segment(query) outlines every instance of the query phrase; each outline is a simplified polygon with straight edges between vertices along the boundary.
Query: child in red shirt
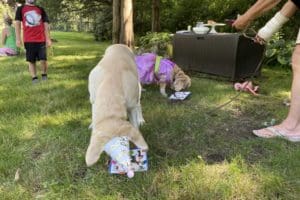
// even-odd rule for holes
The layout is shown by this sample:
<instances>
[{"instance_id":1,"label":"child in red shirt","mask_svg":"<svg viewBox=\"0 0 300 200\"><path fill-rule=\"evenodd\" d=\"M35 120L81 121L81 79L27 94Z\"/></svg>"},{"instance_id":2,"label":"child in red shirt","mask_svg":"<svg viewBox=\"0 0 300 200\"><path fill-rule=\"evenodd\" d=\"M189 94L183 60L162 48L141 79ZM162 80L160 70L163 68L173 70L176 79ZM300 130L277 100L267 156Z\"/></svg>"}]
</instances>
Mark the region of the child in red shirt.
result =
<instances>
[{"instance_id":1,"label":"child in red shirt","mask_svg":"<svg viewBox=\"0 0 300 200\"><path fill-rule=\"evenodd\" d=\"M41 63L42 76L42 80L47 80L47 68L48 70L46 47L51 45L51 41L49 31L49 20L45 10L41 7L34 5L35 0L26 0L26 4L17 8L15 20L16 20L16 43L19 48L21 45L21 23L23 28L23 36L24 44L26 51L26 60L29 64L29 71L31 75L32 79L32 83L38 83L38 80L36 68L36 61L40 61Z\"/></svg>"}]
</instances>

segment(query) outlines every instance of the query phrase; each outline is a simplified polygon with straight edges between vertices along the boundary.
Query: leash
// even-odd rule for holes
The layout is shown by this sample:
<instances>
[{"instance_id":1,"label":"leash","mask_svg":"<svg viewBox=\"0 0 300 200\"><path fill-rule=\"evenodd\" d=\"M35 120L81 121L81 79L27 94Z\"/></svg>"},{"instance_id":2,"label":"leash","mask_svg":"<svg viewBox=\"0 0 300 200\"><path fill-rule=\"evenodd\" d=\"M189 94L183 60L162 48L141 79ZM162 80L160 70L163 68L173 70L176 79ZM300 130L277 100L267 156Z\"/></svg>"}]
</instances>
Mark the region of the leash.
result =
<instances>
[{"instance_id":1,"label":"leash","mask_svg":"<svg viewBox=\"0 0 300 200\"><path fill-rule=\"evenodd\" d=\"M207 115L211 115L211 116L216 112L222 108L226 106L237 99L241 94L241 91L243 90L237 90L238 93L232 97L226 102L218 106L212 110L206 113ZM261 60L259 62L254 71L251 75L249 79L251 79L244 85L245 89L254 79L255 74L257 73L263 61L264 56L262 56ZM255 35L254 37L249 35L250 34L246 31L250 31L249 30L256 35L256 31L252 28L249 28L247 27L241 32L244 37L250 39L254 42L256 41L255 39ZM263 55L265 55L266 48L264 48Z\"/></svg>"},{"instance_id":2,"label":"leash","mask_svg":"<svg viewBox=\"0 0 300 200\"><path fill-rule=\"evenodd\" d=\"M255 35L256 37L257 33L252 27L246 27L241 33L243 36L255 42L256 40L255 41ZM252 36L253 34L254 36Z\"/></svg>"},{"instance_id":3,"label":"leash","mask_svg":"<svg viewBox=\"0 0 300 200\"><path fill-rule=\"evenodd\" d=\"M236 95L235 95L228 100L228 101L224 103L219 105L211 110L206 112L204 112L204 116L206 116L203 121L197 124L198 127L200 127L206 124L207 124L208 121L207 121L209 117L217 116L216 113L220 110L234 101L240 96L242 92L241 91L243 90L238 90ZM249 83L253 81L255 75L258 71L263 61L264 56L262 56L262 57L255 69L251 75L249 79L251 80L244 84L246 88L249 84ZM253 40L251 41L255 42L255 37L248 35L247 31L250 30L254 32L252 33L256 33L253 28L249 29L247 28L241 32L243 36L247 38ZM263 55L265 55L266 48L264 48Z\"/></svg>"}]
</instances>

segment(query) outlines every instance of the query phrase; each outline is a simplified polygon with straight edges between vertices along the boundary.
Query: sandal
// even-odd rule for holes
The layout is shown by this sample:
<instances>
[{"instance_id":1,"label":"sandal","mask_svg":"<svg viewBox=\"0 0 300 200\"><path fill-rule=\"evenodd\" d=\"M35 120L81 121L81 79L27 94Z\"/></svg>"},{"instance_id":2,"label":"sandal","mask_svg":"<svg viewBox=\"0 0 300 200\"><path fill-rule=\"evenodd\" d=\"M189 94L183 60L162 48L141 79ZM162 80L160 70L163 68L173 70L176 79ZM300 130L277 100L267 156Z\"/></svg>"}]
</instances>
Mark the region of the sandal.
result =
<instances>
[{"instance_id":1,"label":"sandal","mask_svg":"<svg viewBox=\"0 0 300 200\"><path fill-rule=\"evenodd\" d=\"M257 130L253 130L253 134L259 137L264 138L273 138L277 137L284 138L288 139L286 138L286 134L285 132L274 127L268 127L266 128Z\"/></svg>"},{"instance_id":2,"label":"sandal","mask_svg":"<svg viewBox=\"0 0 300 200\"><path fill-rule=\"evenodd\" d=\"M277 128L271 126L263 129L257 130L253 130L253 134L259 137L264 138L273 138L277 137L285 139L291 142L300 142L300 135L294 135L285 133L284 131Z\"/></svg>"},{"instance_id":3,"label":"sandal","mask_svg":"<svg viewBox=\"0 0 300 200\"><path fill-rule=\"evenodd\" d=\"M285 140L286 139L291 142L300 142L300 135L298 135L286 134L285 136Z\"/></svg>"}]
</instances>

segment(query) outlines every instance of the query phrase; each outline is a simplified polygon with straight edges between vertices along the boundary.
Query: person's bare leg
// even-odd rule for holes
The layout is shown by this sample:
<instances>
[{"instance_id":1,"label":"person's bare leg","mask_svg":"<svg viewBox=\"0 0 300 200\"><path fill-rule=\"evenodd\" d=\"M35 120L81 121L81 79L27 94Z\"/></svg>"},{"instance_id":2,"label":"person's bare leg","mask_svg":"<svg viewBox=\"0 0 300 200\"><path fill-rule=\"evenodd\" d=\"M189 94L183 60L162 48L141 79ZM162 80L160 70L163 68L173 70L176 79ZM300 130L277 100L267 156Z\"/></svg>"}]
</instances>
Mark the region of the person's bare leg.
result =
<instances>
[{"instance_id":1,"label":"person's bare leg","mask_svg":"<svg viewBox=\"0 0 300 200\"><path fill-rule=\"evenodd\" d=\"M272 127L278 130L283 134L287 136L300 136L300 44L297 44L293 52L292 60L293 78L291 89L291 104L288 115L285 120L281 123ZM265 129L261 129L256 131L259 135L270 136L274 135L271 130Z\"/></svg>"},{"instance_id":2,"label":"person's bare leg","mask_svg":"<svg viewBox=\"0 0 300 200\"><path fill-rule=\"evenodd\" d=\"M29 64L29 71L32 78L37 77L36 67L36 63L28 62Z\"/></svg>"},{"instance_id":3,"label":"person's bare leg","mask_svg":"<svg viewBox=\"0 0 300 200\"><path fill-rule=\"evenodd\" d=\"M300 135L300 44L299 44L295 47L292 58L293 78L291 92L291 104L289 112L287 118L279 125L277 126L281 126L286 129L287 129L289 133L294 134Z\"/></svg>"},{"instance_id":4,"label":"person's bare leg","mask_svg":"<svg viewBox=\"0 0 300 200\"><path fill-rule=\"evenodd\" d=\"M43 60L41 60L41 70L42 74L47 74L48 69L48 65L47 61Z\"/></svg>"},{"instance_id":5,"label":"person's bare leg","mask_svg":"<svg viewBox=\"0 0 300 200\"><path fill-rule=\"evenodd\" d=\"M47 74L48 68L48 64L46 60L41 60L41 68L42 76L42 80L47 80Z\"/></svg>"},{"instance_id":6,"label":"person's bare leg","mask_svg":"<svg viewBox=\"0 0 300 200\"><path fill-rule=\"evenodd\" d=\"M299 103L300 96L297 91L300 91L300 79L299 81L300 75L300 45L296 45L296 46L293 52L292 59L293 76L293 80L291 90L291 94L293 103L291 105L288 116L287 117L282 123L277 126L279 127L283 126L282 127L288 130L294 130L298 123L299 126L300 114L300 101ZM291 1L287 1L281 9L280 12L283 15L289 18L293 16L298 9L296 5Z\"/></svg>"}]
</instances>

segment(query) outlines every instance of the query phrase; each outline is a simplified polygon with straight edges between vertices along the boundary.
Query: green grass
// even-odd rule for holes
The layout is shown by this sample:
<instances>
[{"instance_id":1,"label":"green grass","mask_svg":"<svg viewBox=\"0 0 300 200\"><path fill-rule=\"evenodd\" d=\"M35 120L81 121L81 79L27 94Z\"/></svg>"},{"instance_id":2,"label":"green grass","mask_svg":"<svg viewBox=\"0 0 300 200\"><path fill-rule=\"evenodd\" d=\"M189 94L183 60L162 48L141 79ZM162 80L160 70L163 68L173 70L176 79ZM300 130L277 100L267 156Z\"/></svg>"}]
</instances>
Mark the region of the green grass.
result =
<instances>
[{"instance_id":1,"label":"green grass","mask_svg":"<svg viewBox=\"0 0 300 200\"><path fill-rule=\"evenodd\" d=\"M251 133L252 130L262 127L263 122L270 121L273 117L278 122L286 116L289 109L282 104L283 99L288 98L291 79L291 71L265 66L261 77L255 81L260 87L262 96L256 97L243 93L236 100L221 109L212 111L219 105L227 101L236 94L229 82L204 78L192 74L192 97L183 103L170 103L159 94L158 86L148 86L142 97L143 112L146 124L140 129L150 147L149 154L150 170L145 173L137 173L133 179L108 174L106 162L109 158L104 154L95 166L87 168L84 159L90 136L88 128L91 117L87 81L89 72L101 58L108 43L94 42L92 36L87 34L53 32L53 37L59 41L54 46L49 59L49 82L32 86L24 55L14 58L0 58L0 199L177 199L300 199L300 146L281 139L262 139L254 137ZM15 182L14 177L18 168L20 173L20 180Z\"/></svg>"}]
</instances>

